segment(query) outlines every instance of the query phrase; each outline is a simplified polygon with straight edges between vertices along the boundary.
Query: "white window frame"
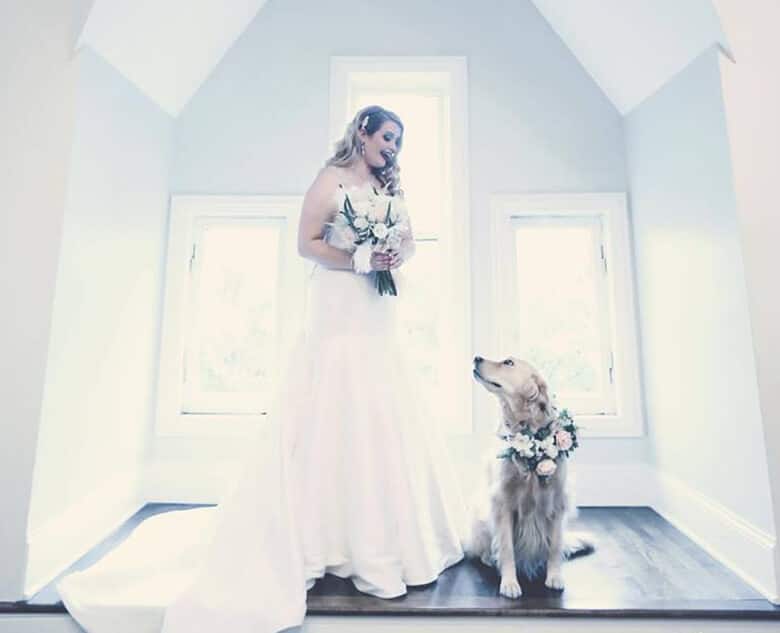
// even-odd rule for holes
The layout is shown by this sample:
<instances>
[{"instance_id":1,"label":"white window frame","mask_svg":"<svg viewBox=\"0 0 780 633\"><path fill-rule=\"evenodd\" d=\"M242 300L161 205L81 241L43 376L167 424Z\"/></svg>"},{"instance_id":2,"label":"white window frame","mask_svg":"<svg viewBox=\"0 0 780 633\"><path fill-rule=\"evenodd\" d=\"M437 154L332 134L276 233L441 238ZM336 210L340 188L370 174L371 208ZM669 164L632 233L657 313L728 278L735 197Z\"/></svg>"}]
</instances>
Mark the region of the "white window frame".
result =
<instances>
[{"instance_id":1,"label":"white window frame","mask_svg":"<svg viewBox=\"0 0 780 633\"><path fill-rule=\"evenodd\" d=\"M333 143L343 135L345 124L354 113L347 112L352 78L357 74L361 82L372 82L372 76L381 73L399 73L397 80L383 85L382 91L394 90L446 95L449 103L449 135L444 136L450 143L447 164L443 165L449 176L451 198L445 206L450 212L448 217L442 219L442 226L437 238L441 248L443 263L442 270L451 272L443 300L448 307L448 318L443 320L442 340L454 342L442 351L446 358L440 365L447 373L441 376L443 389L452 394L445 406L448 410L438 411L447 422L442 428L451 434L471 434L474 430L472 413L471 338L471 264L469 234L470 202L467 159L468 154L467 59L461 56L423 56L369 57L331 56L330 97L330 142L327 148L328 153L332 152ZM415 229L415 238L421 240L430 237ZM414 224L414 208L409 209Z\"/></svg>"},{"instance_id":2,"label":"white window frame","mask_svg":"<svg viewBox=\"0 0 780 633\"><path fill-rule=\"evenodd\" d=\"M492 269L492 315L495 324L493 348L502 354L511 355L510 345L512 328L511 313L504 308L508 301L514 301L516 290L514 273L515 263L514 223L525 218L599 216L602 222L609 297L609 313L614 332L612 344L616 405L616 415L578 415L576 421L583 426L582 435L593 437L637 437L642 435L644 427L642 411L637 328L626 195L619 193L558 194L494 194L490 199ZM566 407L566 402L559 402L559 406Z\"/></svg>"},{"instance_id":3,"label":"white window frame","mask_svg":"<svg viewBox=\"0 0 780 633\"><path fill-rule=\"evenodd\" d=\"M182 395L182 374L184 358L186 313L189 304L188 283L198 224L203 218L257 219L263 221L281 221L281 255L278 312L285 317L277 320L281 328L276 366L281 367L284 358L288 356L303 310L305 298L305 266L297 251L297 228L303 196L256 195L238 196L204 195L172 195L170 205L170 216L158 380L155 434L159 436L200 437L245 437L267 418L261 414L181 414Z\"/></svg>"}]
</instances>

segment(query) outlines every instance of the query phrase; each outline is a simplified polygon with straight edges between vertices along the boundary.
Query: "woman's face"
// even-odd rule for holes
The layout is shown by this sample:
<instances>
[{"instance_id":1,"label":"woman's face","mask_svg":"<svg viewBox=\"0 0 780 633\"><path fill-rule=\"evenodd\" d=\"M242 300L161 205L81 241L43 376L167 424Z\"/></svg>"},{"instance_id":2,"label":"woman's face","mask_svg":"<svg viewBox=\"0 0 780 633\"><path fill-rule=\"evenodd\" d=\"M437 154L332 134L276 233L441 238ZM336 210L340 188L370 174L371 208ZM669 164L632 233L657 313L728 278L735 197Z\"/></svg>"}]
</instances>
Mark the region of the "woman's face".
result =
<instances>
[{"instance_id":1,"label":"woman's face","mask_svg":"<svg viewBox=\"0 0 780 633\"><path fill-rule=\"evenodd\" d=\"M361 138L365 143L365 152L364 157L369 166L383 168L392 163L400 150L400 141L401 129L394 121L385 121L373 135L367 135L365 131L360 130L359 134Z\"/></svg>"}]
</instances>

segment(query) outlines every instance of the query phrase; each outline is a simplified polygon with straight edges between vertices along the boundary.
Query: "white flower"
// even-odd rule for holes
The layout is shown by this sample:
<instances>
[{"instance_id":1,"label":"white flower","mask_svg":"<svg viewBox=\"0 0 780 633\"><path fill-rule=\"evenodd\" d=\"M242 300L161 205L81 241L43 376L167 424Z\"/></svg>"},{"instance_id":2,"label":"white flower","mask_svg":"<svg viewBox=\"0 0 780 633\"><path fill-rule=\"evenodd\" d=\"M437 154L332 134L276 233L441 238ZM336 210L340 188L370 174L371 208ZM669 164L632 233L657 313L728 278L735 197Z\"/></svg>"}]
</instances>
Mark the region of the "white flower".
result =
<instances>
[{"instance_id":1,"label":"white flower","mask_svg":"<svg viewBox=\"0 0 780 633\"><path fill-rule=\"evenodd\" d=\"M519 433L511 439L510 444L518 453L525 457L531 457L534 453L534 439L522 433Z\"/></svg>"},{"instance_id":2,"label":"white flower","mask_svg":"<svg viewBox=\"0 0 780 633\"><path fill-rule=\"evenodd\" d=\"M388 234L388 227L384 223L380 222L372 226L372 231L375 237L379 239L384 239Z\"/></svg>"},{"instance_id":3,"label":"white flower","mask_svg":"<svg viewBox=\"0 0 780 633\"><path fill-rule=\"evenodd\" d=\"M402 243L402 237L398 231L394 230L397 227L391 227L386 242L387 248L391 250L399 250Z\"/></svg>"},{"instance_id":4,"label":"white flower","mask_svg":"<svg viewBox=\"0 0 780 633\"><path fill-rule=\"evenodd\" d=\"M361 231L367 229L370 224L369 220L364 216L358 216L354 219L353 223L356 229Z\"/></svg>"},{"instance_id":5,"label":"white flower","mask_svg":"<svg viewBox=\"0 0 780 633\"><path fill-rule=\"evenodd\" d=\"M556 463L550 459L544 459L537 464L536 469L536 473L541 476L550 476L556 471L557 467Z\"/></svg>"},{"instance_id":6,"label":"white flower","mask_svg":"<svg viewBox=\"0 0 780 633\"><path fill-rule=\"evenodd\" d=\"M559 449L555 446L554 441L554 435L549 435L540 443L540 447L545 454L552 459L555 459L558 455Z\"/></svg>"},{"instance_id":7,"label":"white flower","mask_svg":"<svg viewBox=\"0 0 780 633\"><path fill-rule=\"evenodd\" d=\"M328 223L325 234L325 240L329 245L342 250L350 251L354 250L357 236L353 229L349 225L343 215L339 214L332 223Z\"/></svg>"},{"instance_id":8,"label":"white flower","mask_svg":"<svg viewBox=\"0 0 780 633\"><path fill-rule=\"evenodd\" d=\"M356 272L366 274L371 272L371 257L373 249L371 244L368 240L358 245L353 255L353 268Z\"/></svg>"}]
</instances>

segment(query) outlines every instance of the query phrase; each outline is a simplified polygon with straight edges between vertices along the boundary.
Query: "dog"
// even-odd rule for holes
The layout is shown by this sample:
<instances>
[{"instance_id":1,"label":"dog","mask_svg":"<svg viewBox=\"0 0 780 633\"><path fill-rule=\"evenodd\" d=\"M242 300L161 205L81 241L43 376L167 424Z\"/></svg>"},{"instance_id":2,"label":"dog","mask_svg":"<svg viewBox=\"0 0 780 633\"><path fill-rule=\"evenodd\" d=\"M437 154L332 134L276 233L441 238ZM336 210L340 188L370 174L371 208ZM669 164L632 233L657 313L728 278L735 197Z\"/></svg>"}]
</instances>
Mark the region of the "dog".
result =
<instances>
[{"instance_id":1,"label":"dog","mask_svg":"<svg viewBox=\"0 0 780 633\"><path fill-rule=\"evenodd\" d=\"M519 598L523 593L516 573L519 568L527 578L534 578L546 567L545 587L556 590L564 589L562 566L564 559L593 551L594 547L589 536L565 531L567 517L570 512L570 499L567 487L567 456L560 454L554 459L555 466L544 465L555 470L551 475L542 477L528 469L517 456L498 458L496 449L491 454L487 471L486 489L477 494L470 535L465 547L466 555L496 569L500 576L499 594L509 598ZM499 361L492 361L476 356L473 363L473 375L479 384L498 397L503 414L496 435L502 438L514 437L521 431L535 433L553 422L558 413L550 401L547 384L536 369L526 361L512 357Z\"/></svg>"}]
</instances>

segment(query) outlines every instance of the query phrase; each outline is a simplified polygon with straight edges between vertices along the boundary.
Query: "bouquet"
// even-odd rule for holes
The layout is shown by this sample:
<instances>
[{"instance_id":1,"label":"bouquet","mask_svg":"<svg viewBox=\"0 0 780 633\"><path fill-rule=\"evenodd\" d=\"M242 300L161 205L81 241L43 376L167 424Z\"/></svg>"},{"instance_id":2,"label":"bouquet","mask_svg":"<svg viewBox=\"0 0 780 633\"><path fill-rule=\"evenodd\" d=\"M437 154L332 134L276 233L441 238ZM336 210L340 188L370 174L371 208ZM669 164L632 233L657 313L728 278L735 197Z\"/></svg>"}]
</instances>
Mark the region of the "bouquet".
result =
<instances>
[{"instance_id":1,"label":"bouquet","mask_svg":"<svg viewBox=\"0 0 780 633\"><path fill-rule=\"evenodd\" d=\"M337 248L353 253L353 267L356 272L373 275L374 284L380 295L389 294L397 296L397 288L390 270L375 271L371 269L371 257L374 252L386 252L390 250L400 250L404 240L409 237L411 232L408 214L403 199L378 192L374 186L355 189L350 193L340 185L342 192L339 203L339 210L332 222L326 223L326 239L328 243Z\"/></svg>"}]
</instances>

